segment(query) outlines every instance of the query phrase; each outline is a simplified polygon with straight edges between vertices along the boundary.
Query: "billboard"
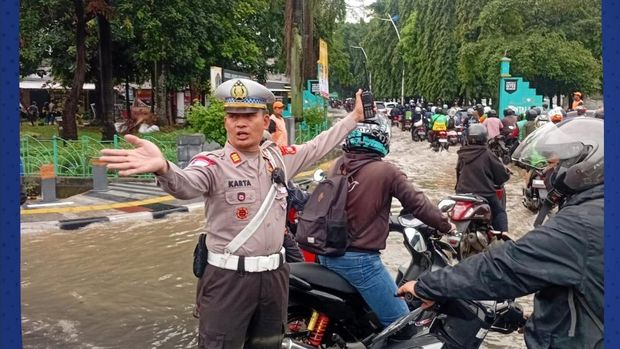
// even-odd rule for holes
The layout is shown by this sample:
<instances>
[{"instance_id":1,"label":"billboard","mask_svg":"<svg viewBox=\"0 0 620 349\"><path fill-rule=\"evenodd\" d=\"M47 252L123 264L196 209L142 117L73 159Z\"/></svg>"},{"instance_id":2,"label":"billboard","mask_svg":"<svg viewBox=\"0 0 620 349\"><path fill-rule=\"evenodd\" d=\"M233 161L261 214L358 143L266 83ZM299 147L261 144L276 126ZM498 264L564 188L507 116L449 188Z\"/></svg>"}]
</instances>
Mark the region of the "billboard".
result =
<instances>
[{"instance_id":1,"label":"billboard","mask_svg":"<svg viewBox=\"0 0 620 349\"><path fill-rule=\"evenodd\" d=\"M323 98L329 98L329 92L328 69L328 49L327 44L324 40L320 39L319 44L319 54L318 67L319 93Z\"/></svg>"}]
</instances>

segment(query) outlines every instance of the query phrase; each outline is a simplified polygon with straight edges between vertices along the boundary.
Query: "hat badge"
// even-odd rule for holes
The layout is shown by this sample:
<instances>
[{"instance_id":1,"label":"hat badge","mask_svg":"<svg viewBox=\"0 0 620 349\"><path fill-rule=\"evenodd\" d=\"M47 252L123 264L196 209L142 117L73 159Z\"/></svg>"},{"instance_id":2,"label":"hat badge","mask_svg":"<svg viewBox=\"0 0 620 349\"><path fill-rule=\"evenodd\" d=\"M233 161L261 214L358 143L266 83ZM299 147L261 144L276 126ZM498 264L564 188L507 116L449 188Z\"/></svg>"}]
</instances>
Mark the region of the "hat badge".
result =
<instances>
[{"instance_id":1,"label":"hat badge","mask_svg":"<svg viewBox=\"0 0 620 349\"><path fill-rule=\"evenodd\" d=\"M246 86L239 80L235 83L234 83L231 89L230 93L233 98L237 100L241 100L245 99L248 95L248 91Z\"/></svg>"}]
</instances>

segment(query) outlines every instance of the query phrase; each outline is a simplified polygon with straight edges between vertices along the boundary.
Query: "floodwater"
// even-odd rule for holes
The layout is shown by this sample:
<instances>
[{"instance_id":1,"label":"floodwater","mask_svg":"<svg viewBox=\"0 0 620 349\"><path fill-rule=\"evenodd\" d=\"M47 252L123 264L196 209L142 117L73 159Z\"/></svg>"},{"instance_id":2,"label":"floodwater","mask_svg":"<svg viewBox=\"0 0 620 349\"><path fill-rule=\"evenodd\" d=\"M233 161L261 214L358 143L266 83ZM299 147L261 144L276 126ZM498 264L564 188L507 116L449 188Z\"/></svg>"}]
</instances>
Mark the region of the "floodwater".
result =
<instances>
[{"instance_id":1,"label":"floodwater","mask_svg":"<svg viewBox=\"0 0 620 349\"><path fill-rule=\"evenodd\" d=\"M22 234L22 316L24 348L180 348L197 347L196 333L197 320L192 317L196 280L191 271L192 254L197 237L203 226L204 220L200 214L181 214L157 221L141 221L95 225L75 231L46 231ZM453 192L457 147L448 152L434 153L428 147L428 143L412 143L409 134L394 128L392 147L388 160L397 163L415 184L426 192L435 203ZM535 217L520 204L523 172L514 169L517 173L507 186L509 220L512 237L519 237L530 228ZM408 254L402 244L401 238L394 234L389 238L387 248L383 255L386 265L394 274L398 265L407 263ZM521 335L516 333L509 335L490 333L483 347L491 349L507 348L516 349L526 348ZM519 300L528 314L532 309L531 296ZM393 212L398 212L400 206L396 199L393 203Z\"/></svg>"}]
</instances>

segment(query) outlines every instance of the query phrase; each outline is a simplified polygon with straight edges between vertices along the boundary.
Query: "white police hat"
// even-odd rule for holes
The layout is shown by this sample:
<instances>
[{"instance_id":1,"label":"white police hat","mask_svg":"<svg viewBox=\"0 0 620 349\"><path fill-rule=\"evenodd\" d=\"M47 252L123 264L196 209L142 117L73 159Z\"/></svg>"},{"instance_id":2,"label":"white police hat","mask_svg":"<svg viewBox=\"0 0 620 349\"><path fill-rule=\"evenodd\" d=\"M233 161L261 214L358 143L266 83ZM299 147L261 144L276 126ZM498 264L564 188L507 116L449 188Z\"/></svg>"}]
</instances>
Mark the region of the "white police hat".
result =
<instances>
[{"instance_id":1,"label":"white police hat","mask_svg":"<svg viewBox=\"0 0 620 349\"><path fill-rule=\"evenodd\" d=\"M224 101L224 108L227 113L254 113L261 109L266 110L268 103L273 103L275 99L274 94L264 86L254 81L248 79L238 78L226 81L217 87L214 93L215 97Z\"/></svg>"}]
</instances>

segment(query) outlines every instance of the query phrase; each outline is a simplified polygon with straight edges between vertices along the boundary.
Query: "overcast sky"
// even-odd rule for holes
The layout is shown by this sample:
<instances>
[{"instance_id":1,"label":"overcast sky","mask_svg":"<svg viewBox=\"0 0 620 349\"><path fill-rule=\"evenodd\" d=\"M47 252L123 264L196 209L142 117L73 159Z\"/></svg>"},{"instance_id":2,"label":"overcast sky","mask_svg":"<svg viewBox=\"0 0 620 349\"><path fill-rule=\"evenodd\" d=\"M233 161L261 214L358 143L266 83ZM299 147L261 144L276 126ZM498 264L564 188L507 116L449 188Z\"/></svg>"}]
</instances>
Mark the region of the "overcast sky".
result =
<instances>
[{"instance_id":1,"label":"overcast sky","mask_svg":"<svg viewBox=\"0 0 620 349\"><path fill-rule=\"evenodd\" d=\"M358 22L360 18L366 18L367 12L364 7L375 2L375 0L346 0L347 8L347 15L346 22Z\"/></svg>"}]
</instances>

